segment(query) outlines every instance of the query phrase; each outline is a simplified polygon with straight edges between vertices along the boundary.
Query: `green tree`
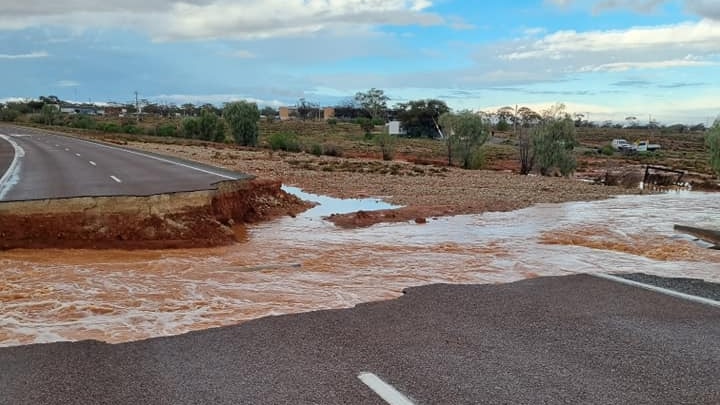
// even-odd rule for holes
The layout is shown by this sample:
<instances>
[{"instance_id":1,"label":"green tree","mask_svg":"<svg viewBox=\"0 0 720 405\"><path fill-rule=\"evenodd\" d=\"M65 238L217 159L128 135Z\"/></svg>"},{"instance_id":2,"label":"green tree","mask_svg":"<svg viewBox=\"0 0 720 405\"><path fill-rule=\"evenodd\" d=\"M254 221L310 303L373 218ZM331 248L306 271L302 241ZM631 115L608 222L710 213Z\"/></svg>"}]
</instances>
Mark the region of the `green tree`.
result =
<instances>
[{"instance_id":1,"label":"green tree","mask_svg":"<svg viewBox=\"0 0 720 405\"><path fill-rule=\"evenodd\" d=\"M260 118L260 113L257 104L245 101L240 101L226 104L223 111L223 116L231 131L236 143L245 146L256 146L257 144L259 131L258 126L258 121Z\"/></svg>"},{"instance_id":2,"label":"green tree","mask_svg":"<svg viewBox=\"0 0 720 405\"><path fill-rule=\"evenodd\" d=\"M720 177L720 118L714 122L714 124L707 133L705 141L710 157L710 164L712 169L716 175Z\"/></svg>"},{"instance_id":3,"label":"green tree","mask_svg":"<svg viewBox=\"0 0 720 405\"><path fill-rule=\"evenodd\" d=\"M183 120L182 126L183 130L183 137L188 138L192 138L194 139L199 137L199 122L197 118L188 117Z\"/></svg>"},{"instance_id":4,"label":"green tree","mask_svg":"<svg viewBox=\"0 0 720 405\"><path fill-rule=\"evenodd\" d=\"M42 118L43 123L46 125L52 125L56 123L59 113L57 105L49 104L45 104L41 109L40 113Z\"/></svg>"},{"instance_id":5,"label":"green tree","mask_svg":"<svg viewBox=\"0 0 720 405\"><path fill-rule=\"evenodd\" d=\"M440 135L437 121L441 115L450 111L449 107L442 101L434 99L416 100L403 103L397 105L397 114L398 118L402 123L403 128L405 128L409 137L423 137L434 138Z\"/></svg>"},{"instance_id":6,"label":"green tree","mask_svg":"<svg viewBox=\"0 0 720 405\"><path fill-rule=\"evenodd\" d=\"M556 167L563 176L569 176L576 168L576 162L572 152L576 145L575 134L575 126L573 120L567 115L563 116L558 114L545 116L547 117L541 125L533 129L531 139L533 159L542 176L550 175L552 169Z\"/></svg>"},{"instance_id":7,"label":"green tree","mask_svg":"<svg viewBox=\"0 0 720 405\"><path fill-rule=\"evenodd\" d=\"M448 155L448 163L452 164L454 154L460 161L461 166L466 169L477 168L476 156L480 156L480 148L486 142L489 137L489 123L479 115L469 111L463 111L456 114L446 113L441 116L439 120L447 143Z\"/></svg>"},{"instance_id":8,"label":"green tree","mask_svg":"<svg viewBox=\"0 0 720 405\"><path fill-rule=\"evenodd\" d=\"M357 92L354 99L370 116L374 120L384 120L387 112L387 103L390 99L385 95L383 90L372 88L365 92Z\"/></svg>"},{"instance_id":9,"label":"green tree","mask_svg":"<svg viewBox=\"0 0 720 405\"><path fill-rule=\"evenodd\" d=\"M223 132L223 140L224 138L224 126L220 128L220 118L213 112L207 109L203 109L197 121L197 138L208 141L213 141L218 138L217 134L219 130Z\"/></svg>"}]
</instances>

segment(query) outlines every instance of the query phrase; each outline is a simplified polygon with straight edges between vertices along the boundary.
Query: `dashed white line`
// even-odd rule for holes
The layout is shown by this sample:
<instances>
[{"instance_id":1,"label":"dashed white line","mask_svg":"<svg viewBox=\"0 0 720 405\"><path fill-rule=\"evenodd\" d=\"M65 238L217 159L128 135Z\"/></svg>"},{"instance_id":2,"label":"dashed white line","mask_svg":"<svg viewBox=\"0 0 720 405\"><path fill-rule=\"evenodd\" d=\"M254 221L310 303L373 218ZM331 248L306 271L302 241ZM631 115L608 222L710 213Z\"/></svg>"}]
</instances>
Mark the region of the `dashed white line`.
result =
<instances>
[{"instance_id":1,"label":"dashed white line","mask_svg":"<svg viewBox=\"0 0 720 405\"><path fill-rule=\"evenodd\" d=\"M374 374L373 373L363 372L358 375L358 378L382 398L386 402L391 405L414 405L412 401L403 394L390 385L386 383Z\"/></svg>"},{"instance_id":2,"label":"dashed white line","mask_svg":"<svg viewBox=\"0 0 720 405\"><path fill-rule=\"evenodd\" d=\"M76 153L74 154L78 157L82 156L80 155L82 154Z\"/></svg>"},{"instance_id":3,"label":"dashed white line","mask_svg":"<svg viewBox=\"0 0 720 405\"><path fill-rule=\"evenodd\" d=\"M70 149L69 148L65 148L65 151L70 151Z\"/></svg>"},{"instance_id":4,"label":"dashed white line","mask_svg":"<svg viewBox=\"0 0 720 405\"><path fill-rule=\"evenodd\" d=\"M55 147L60 147L60 145L56 144L55 143Z\"/></svg>"},{"instance_id":5,"label":"dashed white line","mask_svg":"<svg viewBox=\"0 0 720 405\"><path fill-rule=\"evenodd\" d=\"M97 164L93 161L89 161L89 164L93 166L97 166Z\"/></svg>"},{"instance_id":6,"label":"dashed white line","mask_svg":"<svg viewBox=\"0 0 720 405\"><path fill-rule=\"evenodd\" d=\"M111 179L118 183L122 183L122 180L121 180L115 176L110 176Z\"/></svg>"}]
</instances>

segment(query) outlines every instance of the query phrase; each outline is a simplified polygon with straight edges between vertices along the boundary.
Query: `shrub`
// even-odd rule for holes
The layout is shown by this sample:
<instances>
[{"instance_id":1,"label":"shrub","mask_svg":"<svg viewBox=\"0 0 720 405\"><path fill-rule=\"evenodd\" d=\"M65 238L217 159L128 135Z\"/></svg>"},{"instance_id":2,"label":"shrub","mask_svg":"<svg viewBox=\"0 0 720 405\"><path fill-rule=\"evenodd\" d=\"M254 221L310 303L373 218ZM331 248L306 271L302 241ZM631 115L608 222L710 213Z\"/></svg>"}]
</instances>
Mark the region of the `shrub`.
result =
<instances>
[{"instance_id":1,"label":"shrub","mask_svg":"<svg viewBox=\"0 0 720 405\"><path fill-rule=\"evenodd\" d=\"M163 137L175 137L177 134L177 129L175 125L169 124L161 124L163 125L158 125L155 130L155 135Z\"/></svg>"},{"instance_id":2,"label":"shrub","mask_svg":"<svg viewBox=\"0 0 720 405\"><path fill-rule=\"evenodd\" d=\"M713 126L706 135L705 143L710 156L710 166L716 175L720 176L720 119L716 120Z\"/></svg>"},{"instance_id":3,"label":"shrub","mask_svg":"<svg viewBox=\"0 0 720 405\"><path fill-rule=\"evenodd\" d=\"M260 117L260 113L256 103L252 103L243 101L226 104L223 110L223 117L227 123L236 142L237 143L244 146L256 146L259 132L258 125L258 121Z\"/></svg>"},{"instance_id":4,"label":"shrub","mask_svg":"<svg viewBox=\"0 0 720 405\"><path fill-rule=\"evenodd\" d=\"M97 128L103 131L103 132L110 133L117 133L121 132L121 128L118 124L114 123L104 123Z\"/></svg>"},{"instance_id":5,"label":"shrub","mask_svg":"<svg viewBox=\"0 0 720 405\"><path fill-rule=\"evenodd\" d=\"M74 128L85 129L93 129L97 126L97 122L92 118L84 115L80 116L73 117L69 123L69 127L70 126Z\"/></svg>"},{"instance_id":6,"label":"shrub","mask_svg":"<svg viewBox=\"0 0 720 405\"><path fill-rule=\"evenodd\" d=\"M363 131L367 134L371 132L374 128L374 126L375 126L370 118L362 117L355 119L355 123L361 127Z\"/></svg>"},{"instance_id":7,"label":"shrub","mask_svg":"<svg viewBox=\"0 0 720 405\"><path fill-rule=\"evenodd\" d=\"M321 156L323 153L323 149L322 145L316 143L312 145L309 152L314 155L317 156Z\"/></svg>"},{"instance_id":8,"label":"shrub","mask_svg":"<svg viewBox=\"0 0 720 405\"><path fill-rule=\"evenodd\" d=\"M281 150L291 152L299 152L301 148L300 144L295 134L282 132L270 135L267 141L270 147L273 151L277 150Z\"/></svg>"},{"instance_id":9,"label":"shrub","mask_svg":"<svg viewBox=\"0 0 720 405\"><path fill-rule=\"evenodd\" d=\"M0 110L0 121L12 122L16 120L20 115L20 112L17 111L13 109L8 108L4 108Z\"/></svg>"},{"instance_id":10,"label":"shrub","mask_svg":"<svg viewBox=\"0 0 720 405\"><path fill-rule=\"evenodd\" d=\"M331 118L327 120L327 123L332 126L333 126L337 125L338 121L336 118Z\"/></svg>"},{"instance_id":11,"label":"shrub","mask_svg":"<svg viewBox=\"0 0 720 405\"><path fill-rule=\"evenodd\" d=\"M142 133L142 129L134 125L130 124L131 125L126 124L121 127L122 132L129 134L138 134Z\"/></svg>"},{"instance_id":12,"label":"shrub","mask_svg":"<svg viewBox=\"0 0 720 405\"><path fill-rule=\"evenodd\" d=\"M388 161L393 160L394 156L395 146L395 137L391 135L386 132L382 133L383 134L378 134L375 138L375 143L380 147L382 155L383 160Z\"/></svg>"},{"instance_id":13,"label":"shrub","mask_svg":"<svg viewBox=\"0 0 720 405\"><path fill-rule=\"evenodd\" d=\"M385 120L381 118L373 118L371 121L372 125L375 126L385 125Z\"/></svg>"},{"instance_id":14,"label":"shrub","mask_svg":"<svg viewBox=\"0 0 720 405\"><path fill-rule=\"evenodd\" d=\"M476 147L472 152L468 160L466 169L473 170L478 170L482 169L485 165L486 161L485 152L484 148L480 147Z\"/></svg>"},{"instance_id":15,"label":"shrub","mask_svg":"<svg viewBox=\"0 0 720 405\"><path fill-rule=\"evenodd\" d=\"M343 155L342 149L337 146L338 145L330 144L325 144L323 147L323 154L327 156L342 157Z\"/></svg>"},{"instance_id":16,"label":"shrub","mask_svg":"<svg viewBox=\"0 0 720 405\"><path fill-rule=\"evenodd\" d=\"M606 145L602 147L600 151L603 155L610 156L614 155L615 151L614 148L610 145Z\"/></svg>"}]
</instances>

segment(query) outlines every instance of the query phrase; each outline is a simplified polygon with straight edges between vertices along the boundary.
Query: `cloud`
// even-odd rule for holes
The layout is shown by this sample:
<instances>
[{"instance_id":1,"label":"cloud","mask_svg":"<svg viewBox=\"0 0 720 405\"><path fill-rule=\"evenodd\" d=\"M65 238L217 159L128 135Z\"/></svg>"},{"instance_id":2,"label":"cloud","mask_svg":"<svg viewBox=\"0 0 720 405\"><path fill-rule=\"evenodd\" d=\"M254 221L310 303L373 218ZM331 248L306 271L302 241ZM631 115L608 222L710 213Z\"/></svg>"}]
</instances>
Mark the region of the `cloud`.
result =
<instances>
[{"instance_id":1,"label":"cloud","mask_svg":"<svg viewBox=\"0 0 720 405\"><path fill-rule=\"evenodd\" d=\"M245 59L254 59L257 57L254 53L247 50L236 50L230 52L222 53L222 55L236 58Z\"/></svg>"},{"instance_id":2,"label":"cloud","mask_svg":"<svg viewBox=\"0 0 720 405\"><path fill-rule=\"evenodd\" d=\"M277 107L287 105L287 103L277 100L264 99L249 97L239 94L161 94L163 95L150 96L148 99L155 102L180 104L189 103L200 105L208 103L216 105L219 105L226 102L243 101L253 102L259 105Z\"/></svg>"},{"instance_id":3,"label":"cloud","mask_svg":"<svg viewBox=\"0 0 720 405\"><path fill-rule=\"evenodd\" d=\"M662 69L682 67L694 67L715 65L715 63L704 61L699 61L688 59L678 59L674 60L655 61L637 62L619 62L585 66L580 68L580 72L598 72L602 71L619 72L630 70L645 69Z\"/></svg>"},{"instance_id":4,"label":"cloud","mask_svg":"<svg viewBox=\"0 0 720 405\"><path fill-rule=\"evenodd\" d=\"M19 59L30 59L45 58L49 56L48 52L42 51L37 52L33 52L24 54L0 54L0 59L12 60Z\"/></svg>"},{"instance_id":5,"label":"cloud","mask_svg":"<svg viewBox=\"0 0 720 405\"><path fill-rule=\"evenodd\" d=\"M594 7L594 12L602 12L606 10L618 8L629 8L641 13L649 13L654 11L661 5L667 2L667 0L601 0Z\"/></svg>"},{"instance_id":6,"label":"cloud","mask_svg":"<svg viewBox=\"0 0 720 405\"><path fill-rule=\"evenodd\" d=\"M56 85L59 87L76 87L80 86L80 83L72 80L61 80L56 83Z\"/></svg>"},{"instance_id":7,"label":"cloud","mask_svg":"<svg viewBox=\"0 0 720 405\"><path fill-rule=\"evenodd\" d=\"M577 32L572 30L555 32L527 45L522 46L516 51L501 56L509 60L519 60L537 58L546 58L565 59L570 53L581 52L594 52L611 51L615 52L630 51L642 51L662 49L682 49L685 53L693 51L710 52L720 52L720 23L708 20L703 20L698 22L687 22L670 25L650 27L636 27L620 30Z\"/></svg>"},{"instance_id":8,"label":"cloud","mask_svg":"<svg viewBox=\"0 0 720 405\"><path fill-rule=\"evenodd\" d=\"M425 0L191 0L127 0L120 2L108 2L92 0L71 0L48 3L44 0L27 0L22 2L1 2L0 10L0 29L20 29L40 26L89 27L112 27L137 30L147 33L154 39L160 41L212 39L238 39L243 40L308 35L323 31L336 32L349 31L382 25L402 26L407 25L436 25L448 23L442 16L425 11L432 6L432 2ZM454 18L449 24L468 29L468 24Z\"/></svg>"},{"instance_id":9,"label":"cloud","mask_svg":"<svg viewBox=\"0 0 720 405\"><path fill-rule=\"evenodd\" d=\"M686 0L686 8L692 12L703 17L716 20L720 20L720 3L716 0Z\"/></svg>"}]
</instances>

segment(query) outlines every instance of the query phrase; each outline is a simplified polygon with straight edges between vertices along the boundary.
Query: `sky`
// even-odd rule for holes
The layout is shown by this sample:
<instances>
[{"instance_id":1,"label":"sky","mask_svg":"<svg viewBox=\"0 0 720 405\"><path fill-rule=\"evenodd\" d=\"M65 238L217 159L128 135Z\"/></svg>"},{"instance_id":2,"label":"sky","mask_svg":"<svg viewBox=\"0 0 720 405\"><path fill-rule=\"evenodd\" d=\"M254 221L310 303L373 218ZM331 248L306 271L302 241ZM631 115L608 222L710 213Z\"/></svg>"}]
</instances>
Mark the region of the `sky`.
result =
<instances>
[{"instance_id":1,"label":"sky","mask_svg":"<svg viewBox=\"0 0 720 405\"><path fill-rule=\"evenodd\" d=\"M662 123L711 123L720 113L720 0L515 0L511 1L429 0L69 0L50 2L43 0L0 0L0 100L56 95L64 100L102 102L130 102L136 90L142 98L161 103L215 103L244 99L272 106L293 105L301 98L324 105L335 105L373 87L383 89L393 104L415 99L440 98L452 108L490 111L506 105L527 106L539 111L561 101L570 113L582 113L593 121L613 120L621 122L631 115L646 122L651 118Z\"/></svg>"}]
</instances>

